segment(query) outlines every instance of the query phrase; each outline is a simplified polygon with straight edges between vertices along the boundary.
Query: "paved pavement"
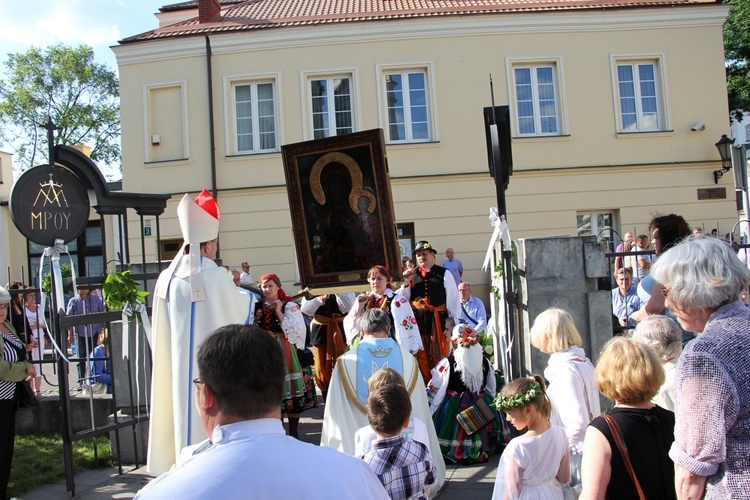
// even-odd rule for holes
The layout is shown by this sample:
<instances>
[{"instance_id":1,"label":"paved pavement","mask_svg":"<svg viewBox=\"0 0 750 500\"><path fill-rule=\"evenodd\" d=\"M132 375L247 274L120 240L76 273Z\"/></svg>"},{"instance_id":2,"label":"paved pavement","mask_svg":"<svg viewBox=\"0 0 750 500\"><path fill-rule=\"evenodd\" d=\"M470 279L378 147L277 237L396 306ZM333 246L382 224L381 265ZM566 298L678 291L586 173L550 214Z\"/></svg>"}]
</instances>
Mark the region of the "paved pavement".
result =
<instances>
[{"instance_id":1,"label":"paved pavement","mask_svg":"<svg viewBox=\"0 0 750 500\"><path fill-rule=\"evenodd\" d=\"M123 474L119 476L117 467L78 472L75 477L75 498L84 500L117 499L130 499L155 476L146 472L145 467L135 469L132 465L123 467ZM468 498L490 498L500 455L493 455L487 464L471 466L461 466L446 464L446 483L436 498L440 500L456 500ZM301 439L314 444L319 444L321 433L324 404L318 408L304 413L299 428ZM39 488L17 497L26 500L47 500L71 498L72 494L67 491L64 479L54 484Z\"/></svg>"}]
</instances>

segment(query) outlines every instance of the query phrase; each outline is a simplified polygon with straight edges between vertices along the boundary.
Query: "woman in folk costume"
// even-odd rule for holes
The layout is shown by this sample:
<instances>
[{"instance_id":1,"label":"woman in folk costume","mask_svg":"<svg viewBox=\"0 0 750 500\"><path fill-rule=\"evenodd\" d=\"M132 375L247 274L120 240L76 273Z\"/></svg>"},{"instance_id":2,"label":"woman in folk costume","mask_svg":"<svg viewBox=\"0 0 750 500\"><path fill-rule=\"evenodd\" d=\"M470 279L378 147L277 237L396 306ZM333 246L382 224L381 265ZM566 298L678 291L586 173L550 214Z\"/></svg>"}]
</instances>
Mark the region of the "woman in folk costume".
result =
<instances>
[{"instance_id":1,"label":"woman in folk costume","mask_svg":"<svg viewBox=\"0 0 750 500\"><path fill-rule=\"evenodd\" d=\"M217 253L220 212L217 202L208 191L204 190L194 201L187 193L177 206L177 214L185 243L172 262L159 276L154 291L151 344L153 361L149 442L147 463L149 472L160 473L168 471L175 463L182 448L207 439L194 399L194 380L199 378L196 356L198 347L217 328L230 324L246 324L252 321L255 302L254 296L244 293L235 286L228 271L214 262Z\"/></svg>"},{"instance_id":2,"label":"woman in folk costume","mask_svg":"<svg viewBox=\"0 0 750 500\"><path fill-rule=\"evenodd\" d=\"M393 328L394 339L416 356L420 350L423 350L422 342L414 313L407 299L392 290L391 286L392 278L387 268L381 265L375 265L368 271L368 281L371 287L371 292L360 294L344 322L344 327L348 343L352 346L357 345L362 335L360 320L364 311L375 308L379 308L389 314Z\"/></svg>"},{"instance_id":3,"label":"woman in folk costume","mask_svg":"<svg viewBox=\"0 0 750 500\"><path fill-rule=\"evenodd\" d=\"M314 355L314 373L316 382L325 397L327 392L336 360L346 349L346 337L342 328L344 319L354 303L356 298L354 293L340 293L338 294L324 294L308 300L304 297L300 306L302 313L312 318L310 329L311 334L310 339Z\"/></svg>"},{"instance_id":4,"label":"woman in folk costume","mask_svg":"<svg viewBox=\"0 0 750 500\"><path fill-rule=\"evenodd\" d=\"M451 339L454 346L453 353L440 361L432 371L432 378L427 387L428 398L442 453L451 462L474 463L487 461L492 436L502 432L506 443L509 435L508 425L492 404L496 393L496 378L489 360L485 357L476 332L466 324L459 324L454 327Z\"/></svg>"},{"instance_id":5,"label":"woman in folk costume","mask_svg":"<svg viewBox=\"0 0 750 500\"><path fill-rule=\"evenodd\" d=\"M282 413L287 415L289 426L289 435L296 438L298 434L299 415L302 411L317 406L317 398L310 365L302 366L298 354L298 350L304 350L306 341L306 325L300 308L282 289L280 280L276 274L264 274L258 282L263 294L263 300L256 305L255 318L255 325L272 333L281 346L284 353L286 369L282 406Z\"/></svg>"}]
</instances>

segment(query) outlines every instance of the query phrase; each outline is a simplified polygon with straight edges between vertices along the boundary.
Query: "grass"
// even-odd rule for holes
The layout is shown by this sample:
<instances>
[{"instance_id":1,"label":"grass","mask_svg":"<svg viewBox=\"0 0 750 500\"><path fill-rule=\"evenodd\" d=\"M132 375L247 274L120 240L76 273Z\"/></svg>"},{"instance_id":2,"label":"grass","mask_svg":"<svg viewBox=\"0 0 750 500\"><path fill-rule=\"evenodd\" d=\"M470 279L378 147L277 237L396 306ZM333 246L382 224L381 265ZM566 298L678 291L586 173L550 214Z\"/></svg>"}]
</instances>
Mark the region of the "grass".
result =
<instances>
[{"instance_id":1,"label":"grass","mask_svg":"<svg viewBox=\"0 0 750 500\"><path fill-rule=\"evenodd\" d=\"M65 477L62 436L57 435L45 435L15 436L15 446L8 490L9 497L17 496L45 485L53 483ZM110 442L108 434L96 437L98 461L95 457L94 439L73 442L74 471L109 467L112 463Z\"/></svg>"}]
</instances>

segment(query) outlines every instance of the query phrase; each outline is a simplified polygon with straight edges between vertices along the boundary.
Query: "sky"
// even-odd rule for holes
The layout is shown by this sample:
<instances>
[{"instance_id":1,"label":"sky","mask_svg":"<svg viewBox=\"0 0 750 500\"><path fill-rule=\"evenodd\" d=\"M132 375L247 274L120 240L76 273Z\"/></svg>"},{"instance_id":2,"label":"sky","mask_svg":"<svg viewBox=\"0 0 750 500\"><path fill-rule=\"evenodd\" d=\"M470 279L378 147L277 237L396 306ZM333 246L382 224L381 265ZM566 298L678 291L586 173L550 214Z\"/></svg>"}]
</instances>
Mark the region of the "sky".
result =
<instances>
[{"instance_id":1,"label":"sky","mask_svg":"<svg viewBox=\"0 0 750 500\"><path fill-rule=\"evenodd\" d=\"M4 63L10 53L22 53L32 47L45 47L60 43L71 46L88 45L93 48L96 62L103 64L117 73L116 57L110 47L117 44L119 40L157 28L158 20L154 15L162 6L177 3L181 0L0 0L0 75L1 79L5 69ZM103 167L106 177L119 178L119 170L112 171L112 167ZM6 144L0 144L0 149L11 152L13 148Z\"/></svg>"},{"instance_id":2,"label":"sky","mask_svg":"<svg viewBox=\"0 0 750 500\"><path fill-rule=\"evenodd\" d=\"M155 14L161 6L180 2L180 0L0 0L0 61L4 62L7 58L7 54L23 52L32 46L45 47L59 43L76 46L82 44L93 46L96 61L107 65L110 69L117 70L116 59L110 47L121 39L159 27Z\"/></svg>"}]
</instances>

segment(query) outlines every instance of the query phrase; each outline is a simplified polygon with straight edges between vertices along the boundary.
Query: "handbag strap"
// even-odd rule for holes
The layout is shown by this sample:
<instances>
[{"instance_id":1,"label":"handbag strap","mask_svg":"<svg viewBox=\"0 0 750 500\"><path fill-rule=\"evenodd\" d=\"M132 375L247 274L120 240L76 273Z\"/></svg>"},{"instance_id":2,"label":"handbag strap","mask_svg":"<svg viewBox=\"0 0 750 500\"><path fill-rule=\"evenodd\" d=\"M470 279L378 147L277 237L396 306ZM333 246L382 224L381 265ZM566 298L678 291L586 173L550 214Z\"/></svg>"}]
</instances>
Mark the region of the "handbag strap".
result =
<instances>
[{"instance_id":1,"label":"handbag strap","mask_svg":"<svg viewBox=\"0 0 750 500\"><path fill-rule=\"evenodd\" d=\"M628 451L619 431L618 426L611 415L607 414L602 414L602 416L606 422L615 441L617 447L623 460L629 475L632 481L635 486L640 500L645 500L645 496L631 463Z\"/></svg>"}]
</instances>

